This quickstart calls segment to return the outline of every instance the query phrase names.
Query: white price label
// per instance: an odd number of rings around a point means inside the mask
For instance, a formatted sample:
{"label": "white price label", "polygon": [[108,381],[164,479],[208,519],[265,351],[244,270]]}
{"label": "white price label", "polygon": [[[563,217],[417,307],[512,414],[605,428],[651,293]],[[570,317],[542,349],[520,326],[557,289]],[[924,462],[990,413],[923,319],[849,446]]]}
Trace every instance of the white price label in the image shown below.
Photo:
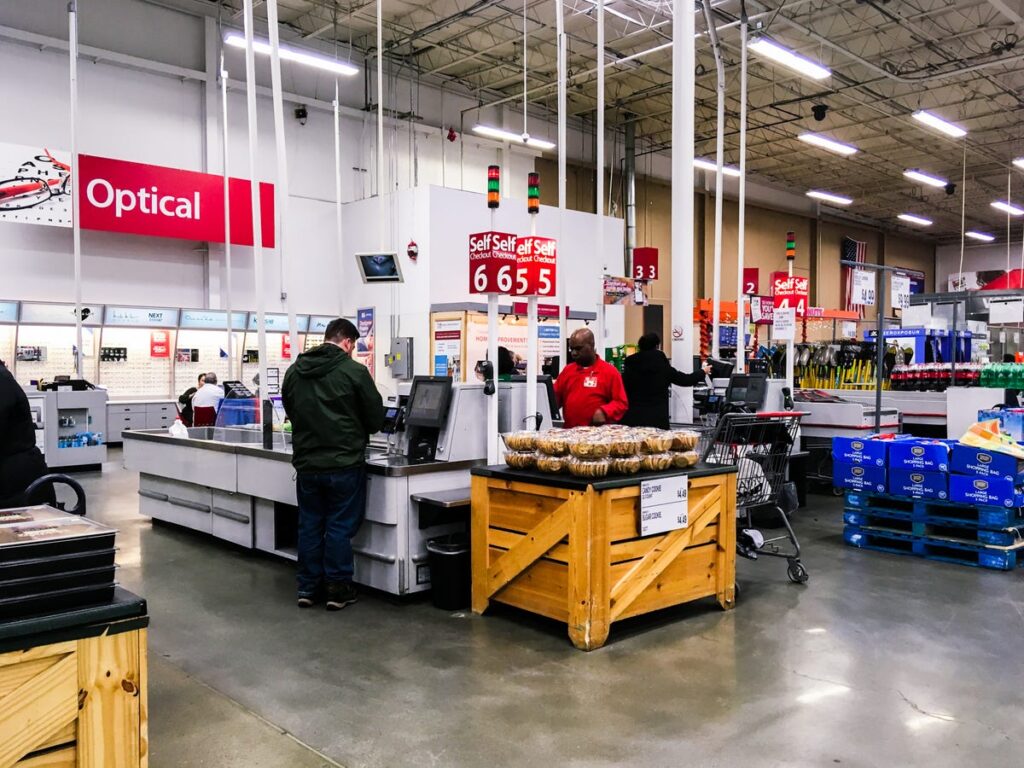
{"label": "white price label", "polygon": [[999,333],[998,339],[1000,343],[1005,344],[1007,340],[1007,335],[1005,331],[1001,330]]}
{"label": "white price label", "polygon": [[796,309],[792,307],[782,308],[778,307],[774,309],[772,326],[773,338],[777,340],[795,340],[796,324]]}
{"label": "white price label", "polygon": [[872,271],[855,269],[853,273],[853,294],[852,303],[867,306],[873,306],[876,302],[876,285],[875,276]]}
{"label": "white price label", "polygon": [[857,325],[855,321],[842,321],[842,338],[857,338]]}
{"label": "white price label", "polygon": [[909,276],[896,274],[893,274],[891,278],[891,288],[893,304],[894,308],[905,309],[909,308],[910,304],[910,290],[911,282]]}
{"label": "white price label", "polygon": [[686,528],[689,524],[688,501],[688,476],[675,476],[654,480],[647,480],[641,482],[640,525],[640,537]]}

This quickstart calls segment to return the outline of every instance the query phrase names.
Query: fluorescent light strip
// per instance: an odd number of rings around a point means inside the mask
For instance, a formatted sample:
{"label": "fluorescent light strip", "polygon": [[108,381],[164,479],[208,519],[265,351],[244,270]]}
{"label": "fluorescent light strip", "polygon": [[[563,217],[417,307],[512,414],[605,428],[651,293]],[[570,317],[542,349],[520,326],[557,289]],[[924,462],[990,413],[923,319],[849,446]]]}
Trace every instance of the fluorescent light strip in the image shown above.
{"label": "fluorescent light strip", "polygon": [[993,236],[988,234],[975,231],[966,231],[964,236],[983,242],[993,242],[996,238]]}
{"label": "fluorescent light strip", "polygon": [[931,220],[911,214],[907,214],[903,213],[898,215],[897,218],[903,221],[924,226],[929,226],[933,223]]}
{"label": "fluorescent light strip", "polygon": [[823,201],[833,203],[839,205],[848,205],[852,203],[852,199],[817,190],[811,190],[806,192],[806,196]]}
{"label": "fluorescent light strip", "polygon": [[930,112],[921,110],[913,113],[912,117],[920,122],[941,132],[953,138],[961,138],[967,135],[967,131],[961,127],[947,121]]}
{"label": "fluorescent light strip", "polygon": [[854,154],[859,151],[856,147],[839,142],[819,134],[809,133],[803,133],[797,137],[800,141],[843,155],[848,156]]}
{"label": "fluorescent light strip", "polygon": [[555,143],[545,140],[528,136],[525,141],[522,135],[506,130],[484,125],[475,125],[472,130],[475,133],[486,137],[521,145],[524,144],[532,148],[541,149],[552,149],[556,147]]}
{"label": "fluorescent light strip", "polygon": [[832,74],[830,70],[808,59],[801,56],[770,39],[761,36],[748,43],[748,48],[756,53],[777,63],[789,69],[812,79],[819,80],[828,78]]}
{"label": "fluorescent light strip", "polygon": [[1024,210],[1007,202],[1001,201],[995,201],[991,203],[991,207],[1014,216],[1019,216],[1024,215]]}
{"label": "fluorescent light strip", "polygon": [[1021,169],[1024,169],[1024,157],[1020,157],[1022,158],[1017,158],[1012,161],[1014,165]]}
{"label": "fluorescent light strip", "polygon": [[[311,53],[280,46],[279,55],[280,59],[328,71],[339,75],[352,76],[359,73],[359,69],[353,65]],[[225,44],[234,47],[244,49],[246,45],[245,37],[237,33],[229,33],[224,39]],[[271,45],[264,40],[254,39],[253,44],[254,52],[266,55],[271,54]]]}
{"label": "fluorescent light strip", "polygon": [[936,188],[943,188],[948,184],[947,180],[927,174],[918,170],[911,169],[903,171],[905,177]]}
{"label": "fluorescent light strip", "polygon": [[[711,172],[717,172],[717,167],[716,163],[700,158],[695,158],[693,162],[694,167]],[[732,177],[738,177],[741,175],[738,169],[728,166],[723,166],[723,174]]]}

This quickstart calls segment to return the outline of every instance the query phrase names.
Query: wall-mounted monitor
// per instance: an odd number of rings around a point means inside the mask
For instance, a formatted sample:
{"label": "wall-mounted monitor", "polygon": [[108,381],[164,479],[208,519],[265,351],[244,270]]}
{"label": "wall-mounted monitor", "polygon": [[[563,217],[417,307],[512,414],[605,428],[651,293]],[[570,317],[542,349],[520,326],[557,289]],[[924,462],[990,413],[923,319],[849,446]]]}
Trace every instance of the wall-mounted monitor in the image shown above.
{"label": "wall-mounted monitor", "polygon": [[397,254],[393,252],[369,252],[355,254],[362,278],[364,283],[402,282],[403,278]]}

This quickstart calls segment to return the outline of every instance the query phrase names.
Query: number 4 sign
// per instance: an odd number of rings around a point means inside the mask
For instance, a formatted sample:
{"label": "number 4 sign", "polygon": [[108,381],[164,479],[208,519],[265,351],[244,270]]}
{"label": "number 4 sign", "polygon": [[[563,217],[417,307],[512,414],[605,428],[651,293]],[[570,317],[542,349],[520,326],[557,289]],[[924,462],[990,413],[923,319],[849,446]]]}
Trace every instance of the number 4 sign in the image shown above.
{"label": "number 4 sign", "polygon": [[511,294],[516,266],[516,236],[512,234],[492,231],[469,235],[469,265],[470,293],[478,294],[483,293]]}
{"label": "number 4 sign", "polygon": [[517,296],[554,296],[555,292],[557,249],[556,239],[531,236],[518,238],[516,245],[516,276],[513,294]]}
{"label": "number 4 sign", "polygon": [[790,277],[785,273],[773,273],[773,306],[775,310],[791,308],[795,310],[796,317],[804,317],[807,311],[809,291],[809,278],[796,276]]}

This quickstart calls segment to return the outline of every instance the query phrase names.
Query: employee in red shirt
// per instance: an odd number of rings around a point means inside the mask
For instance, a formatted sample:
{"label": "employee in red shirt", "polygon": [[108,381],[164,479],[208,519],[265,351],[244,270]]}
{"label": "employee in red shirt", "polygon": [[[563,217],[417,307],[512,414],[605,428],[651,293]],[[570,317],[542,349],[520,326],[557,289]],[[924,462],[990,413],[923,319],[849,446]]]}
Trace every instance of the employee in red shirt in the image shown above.
{"label": "employee in red shirt", "polygon": [[554,384],[556,394],[562,409],[564,425],[568,428],[619,422],[628,410],[628,402],[621,375],[615,367],[600,359],[595,350],[595,338],[589,329],[579,329],[570,337],[569,348],[573,360],[559,375]]}

